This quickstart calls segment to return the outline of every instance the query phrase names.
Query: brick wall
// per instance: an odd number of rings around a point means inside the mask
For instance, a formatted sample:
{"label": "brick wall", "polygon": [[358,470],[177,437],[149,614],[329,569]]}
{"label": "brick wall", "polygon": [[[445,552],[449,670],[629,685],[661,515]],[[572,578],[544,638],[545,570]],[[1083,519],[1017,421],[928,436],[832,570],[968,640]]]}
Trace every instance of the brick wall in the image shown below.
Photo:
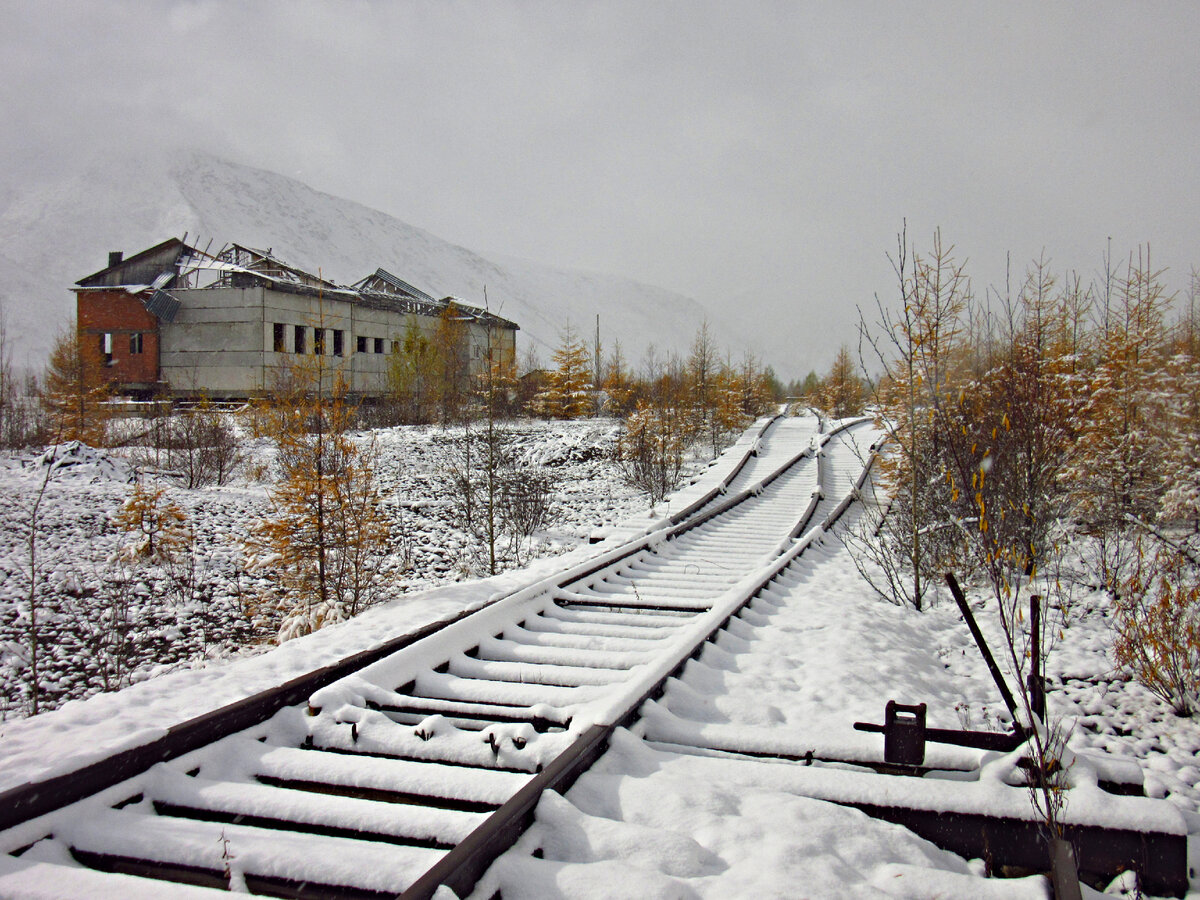
{"label": "brick wall", "polygon": [[[105,378],[119,384],[154,384],[159,378],[159,344],[158,321],[154,315],[146,311],[141,300],[124,291],[89,291],[77,293],[77,325],[81,338],[90,355],[98,351],[105,364]],[[106,337],[111,352],[106,359],[104,344]]]}

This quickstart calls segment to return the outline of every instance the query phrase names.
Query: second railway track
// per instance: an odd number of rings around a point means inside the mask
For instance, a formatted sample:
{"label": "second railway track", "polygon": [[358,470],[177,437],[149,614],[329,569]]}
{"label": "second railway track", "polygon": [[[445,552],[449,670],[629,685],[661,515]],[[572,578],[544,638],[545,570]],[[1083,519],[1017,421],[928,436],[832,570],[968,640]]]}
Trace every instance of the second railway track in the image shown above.
{"label": "second railway track", "polygon": [[134,775],[57,809],[42,811],[36,797],[16,797],[35,813],[0,833],[0,896],[200,897],[231,888],[267,896],[321,898],[429,897],[445,884],[464,897],[493,859],[516,839],[544,789],[563,790],[602,753],[612,728],[631,722],[642,704],[845,509],[867,469],[851,428],[819,435],[813,419],[776,419],[719,496],[693,505],[669,525],[551,580],[531,586],[372,661],[260,722],[162,762],[145,761]]}

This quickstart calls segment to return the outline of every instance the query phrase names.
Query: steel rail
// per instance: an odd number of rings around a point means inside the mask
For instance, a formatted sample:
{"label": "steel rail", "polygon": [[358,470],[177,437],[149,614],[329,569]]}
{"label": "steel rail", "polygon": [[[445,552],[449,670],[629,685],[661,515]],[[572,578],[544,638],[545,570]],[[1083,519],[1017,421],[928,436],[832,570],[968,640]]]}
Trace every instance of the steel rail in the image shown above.
{"label": "steel rail", "polygon": [[493,599],[488,604],[427,626],[270,689],[172,727],[161,738],[73,772],[0,793],[0,828],[7,829],[112,787],[157,763],[190,753],[224,737],[260,723],[284,707],[299,704],[315,690],[501,602],[517,594],[566,586],[649,548],[655,542],[679,536],[756,496],[769,484],[816,451],[811,448],[792,457],[759,482],[722,501],[713,504],[743,470],[758,448],[759,441],[779,417],[766,423],[736,465],[720,483],[670,519],[671,527],[649,532],[607,552],[602,552],[565,572]]}
{"label": "steel rail", "polygon": [[[110,787],[159,762],[168,761],[268,719],[283,708],[305,702],[312,693],[515,594],[546,585],[547,578],[509,590],[482,605],[436,621],[255,694],[169,727],[163,735],[142,745],[126,749],[78,769],[0,792],[0,832]],[[764,423],[731,471],[699,498],[666,519],[672,527],[685,523],[699,511],[721,497],[759,451],[759,443],[784,416],[774,415]],[[572,569],[568,583],[611,564],[613,551],[600,551],[592,568]],[[653,528],[616,548],[623,557],[641,550],[654,534]]]}
{"label": "steel rail", "polygon": [[[494,860],[513,845],[522,832],[532,823],[534,811],[541,796],[547,790],[564,793],[604,752],[615,729],[633,724],[645,702],[661,696],[669,679],[678,675],[690,659],[698,657],[704,646],[715,639],[736,615],[794,563],[820,536],[829,531],[844,514],[860,491],[877,456],[873,445],[870,456],[850,493],[813,528],[778,557],[768,570],[732,590],[739,596],[699,640],[678,653],[669,663],[669,668],[607,724],[593,724],[566,750],[519,792],[400,895],[403,900],[429,900],[445,885],[461,898],[468,895]],[[796,529],[811,520],[821,499],[817,491]],[[866,419],[842,424],[831,435],[863,423]]]}

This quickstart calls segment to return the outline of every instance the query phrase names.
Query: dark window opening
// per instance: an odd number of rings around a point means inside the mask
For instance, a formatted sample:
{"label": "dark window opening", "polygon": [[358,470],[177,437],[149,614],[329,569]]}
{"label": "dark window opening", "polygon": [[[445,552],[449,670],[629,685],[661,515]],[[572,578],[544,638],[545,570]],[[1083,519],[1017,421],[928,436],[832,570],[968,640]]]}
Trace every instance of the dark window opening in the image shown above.
{"label": "dark window opening", "polygon": [[114,365],[113,347],[113,333],[105,333],[100,336],[100,350],[103,357],[105,366],[110,366]]}
{"label": "dark window opening", "polygon": [[281,323],[275,323],[273,326],[273,351],[277,353],[282,353],[286,352],[286,332],[285,325]]}
{"label": "dark window opening", "polygon": [[314,328],[314,335],[313,354],[320,356],[325,354],[325,329],[319,328]]}
{"label": "dark window opening", "polygon": [[367,338],[363,336],[358,336],[356,340],[356,353],[367,353]]}
{"label": "dark window opening", "polygon": [[397,340],[393,340],[391,343],[391,350],[392,354],[398,354],[400,351],[400,342]]}
{"label": "dark window opening", "polygon": [[144,342],[143,333],[132,333],[130,336],[130,355],[141,355],[144,351]]}
{"label": "dark window opening", "polygon": [[306,330],[304,326],[294,326],[294,353],[303,355],[306,351]]}
{"label": "dark window opening", "polygon": [[374,352],[377,354],[382,354],[384,351],[384,339],[380,338],[374,338]]}
{"label": "dark window opening", "polygon": [[336,328],[333,332],[333,355],[336,357],[342,357],[344,354],[344,331]]}

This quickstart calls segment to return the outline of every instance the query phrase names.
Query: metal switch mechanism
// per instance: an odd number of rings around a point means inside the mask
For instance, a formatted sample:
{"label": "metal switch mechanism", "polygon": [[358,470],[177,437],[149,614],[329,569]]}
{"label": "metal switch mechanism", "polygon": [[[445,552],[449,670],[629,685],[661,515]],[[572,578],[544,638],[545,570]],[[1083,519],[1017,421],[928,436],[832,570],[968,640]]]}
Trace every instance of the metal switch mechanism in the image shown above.
{"label": "metal switch mechanism", "polygon": [[908,705],[900,704],[890,699],[885,706],[884,737],[884,761],[893,764],[919,766],[924,762],[925,748],[926,704]]}

